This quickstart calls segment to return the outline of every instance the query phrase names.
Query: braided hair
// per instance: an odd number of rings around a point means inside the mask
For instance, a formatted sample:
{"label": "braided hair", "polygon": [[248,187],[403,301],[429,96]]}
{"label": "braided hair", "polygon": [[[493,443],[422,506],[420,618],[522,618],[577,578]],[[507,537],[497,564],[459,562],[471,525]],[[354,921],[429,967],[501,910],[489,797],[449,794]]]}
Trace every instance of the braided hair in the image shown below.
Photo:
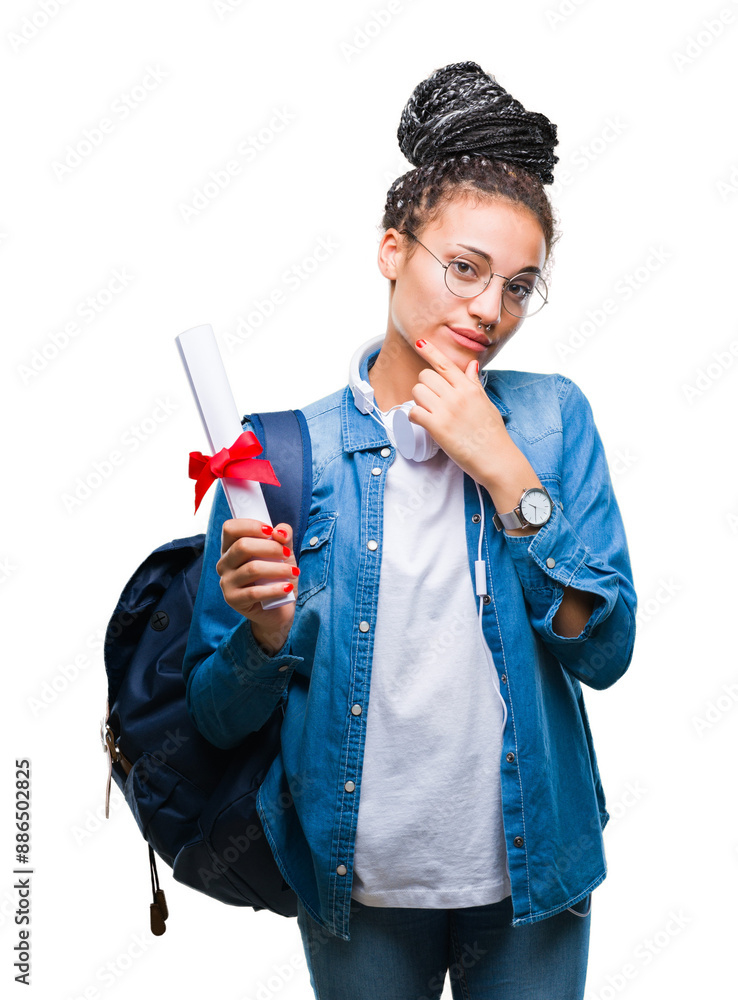
{"label": "braided hair", "polygon": [[[551,204],[542,185],[553,183],[553,165],[559,160],[552,150],[557,143],[557,127],[542,114],[528,111],[474,61],[453,63],[436,70],[417,86],[403,109],[397,133],[400,149],[415,168],[397,178],[389,189],[380,228],[418,231],[435,221],[452,198],[461,195],[500,198],[527,207],[537,217],[544,235],[548,257],[557,236]],[[408,258],[414,253],[416,245],[414,240],[407,247]]]}

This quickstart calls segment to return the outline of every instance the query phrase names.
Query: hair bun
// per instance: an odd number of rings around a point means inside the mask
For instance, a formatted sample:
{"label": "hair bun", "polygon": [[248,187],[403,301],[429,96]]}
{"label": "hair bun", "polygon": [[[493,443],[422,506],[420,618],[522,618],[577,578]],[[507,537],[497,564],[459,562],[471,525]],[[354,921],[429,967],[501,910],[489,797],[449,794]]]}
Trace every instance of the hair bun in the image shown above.
{"label": "hair bun", "polygon": [[498,160],[518,164],[539,177],[543,184],[553,183],[553,167],[559,158],[552,152],[557,143],[557,127],[543,114],[528,111],[475,62],[467,61],[448,65],[435,71],[415,88],[402,113],[397,135],[401,151],[415,167],[451,156],[466,153],[483,154]]}

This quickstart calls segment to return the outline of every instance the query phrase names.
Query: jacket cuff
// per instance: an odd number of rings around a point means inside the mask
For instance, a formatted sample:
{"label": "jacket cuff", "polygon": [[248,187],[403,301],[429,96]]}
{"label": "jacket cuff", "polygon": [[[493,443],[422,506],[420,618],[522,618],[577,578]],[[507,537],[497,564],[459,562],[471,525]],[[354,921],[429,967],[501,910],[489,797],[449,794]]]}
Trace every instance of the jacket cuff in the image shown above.
{"label": "jacket cuff", "polygon": [[290,636],[286,639],[281,648],[271,655],[264,651],[254,638],[250,620],[246,618],[224,637],[224,654],[228,659],[238,680],[276,691],[285,688],[294,669],[304,658],[289,654]]}
{"label": "jacket cuff", "polygon": [[[503,533],[533,615],[533,622],[540,633],[555,642],[570,643],[586,639],[597,625],[611,613],[618,596],[618,576],[585,546],[558,504],[554,502],[548,522],[531,535],[523,536],[510,535],[503,528]],[[592,613],[579,635],[571,637],[561,636],[553,630],[552,621],[563,597],[563,589],[568,586],[594,594],[597,599]]]}

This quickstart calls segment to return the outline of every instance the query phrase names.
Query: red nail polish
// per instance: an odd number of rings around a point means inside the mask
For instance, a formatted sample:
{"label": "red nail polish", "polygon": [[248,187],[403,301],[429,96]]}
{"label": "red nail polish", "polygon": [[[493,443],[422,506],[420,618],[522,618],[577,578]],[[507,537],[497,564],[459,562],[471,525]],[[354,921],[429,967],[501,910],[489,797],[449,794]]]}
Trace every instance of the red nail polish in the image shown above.
{"label": "red nail polish", "polygon": [[416,346],[420,348],[424,347],[426,345],[426,341],[423,339],[418,339],[416,342]]}
{"label": "red nail polish", "polygon": [[271,526],[267,525],[263,525],[262,524],[261,529],[266,535],[270,535],[272,533],[273,529]]}
{"label": "red nail polish", "polygon": [[477,360],[475,363],[475,366],[476,374],[479,374],[479,364]]}
{"label": "red nail polish", "polygon": [[300,574],[300,570],[297,566],[293,566],[292,568],[292,572],[294,576],[298,576]]}
{"label": "red nail polish", "polygon": [[283,552],[284,556],[289,556],[291,552],[290,548],[286,546],[283,546]]}
{"label": "red nail polish", "polygon": [[292,583],[287,584],[283,586],[283,588],[285,592],[290,592],[294,589]]}
{"label": "red nail polish", "polygon": [[277,529],[276,533],[280,535],[285,538],[287,537],[287,532],[282,529]]}

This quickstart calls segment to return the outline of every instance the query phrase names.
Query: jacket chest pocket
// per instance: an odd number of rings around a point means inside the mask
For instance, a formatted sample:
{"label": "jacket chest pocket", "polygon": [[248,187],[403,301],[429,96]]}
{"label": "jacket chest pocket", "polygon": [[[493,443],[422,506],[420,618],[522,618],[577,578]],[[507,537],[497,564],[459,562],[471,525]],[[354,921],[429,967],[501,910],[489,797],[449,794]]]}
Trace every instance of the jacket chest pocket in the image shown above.
{"label": "jacket chest pocket", "polygon": [[300,572],[296,605],[301,606],[312,596],[325,587],[328,577],[337,513],[328,512],[319,514],[308,521],[301,546],[298,563]]}

